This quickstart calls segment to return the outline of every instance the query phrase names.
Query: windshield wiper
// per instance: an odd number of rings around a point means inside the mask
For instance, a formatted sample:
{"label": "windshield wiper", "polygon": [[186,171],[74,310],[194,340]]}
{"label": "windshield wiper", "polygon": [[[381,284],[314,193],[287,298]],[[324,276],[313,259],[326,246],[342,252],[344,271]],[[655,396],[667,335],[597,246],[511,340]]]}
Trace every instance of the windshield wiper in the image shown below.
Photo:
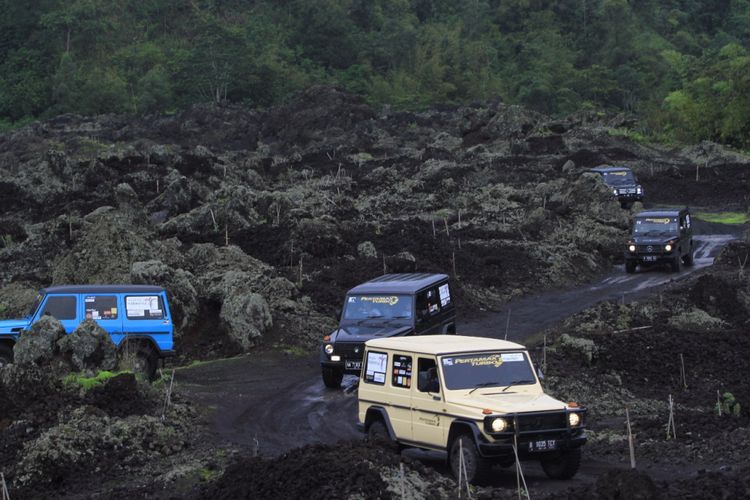
{"label": "windshield wiper", "polygon": [[381,319],[385,316],[381,315],[371,315],[373,316],[368,316],[359,320],[358,319],[357,325],[361,325],[364,322],[368,320],[375,319]]}
{"label": "windshield wiper", "polygon": [[509,388],[515,385],[526,384],[532,384],[536,381],[527,379],[523,379],[521,380],[515,380],[512,382],[501,391],[504,392]]}
{"label": "windshield wiper", "polygon": [[500,385],[501,383],[502,382],[493,381],[489,382],[484,382],[476,385],[468,394],[472,393],[479,388],[494,386]]}

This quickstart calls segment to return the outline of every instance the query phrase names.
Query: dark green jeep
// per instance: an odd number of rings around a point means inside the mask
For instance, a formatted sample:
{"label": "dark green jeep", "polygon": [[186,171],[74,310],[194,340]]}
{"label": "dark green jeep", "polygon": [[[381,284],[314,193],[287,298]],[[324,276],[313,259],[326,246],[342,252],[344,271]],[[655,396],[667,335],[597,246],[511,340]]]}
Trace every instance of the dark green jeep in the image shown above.
{"label": "dark green jeep", "polygon": [[691,218],[688,208],[676,210],[652,210],[641,212],[635,216],[632,233],[625,252],[625,268],[627,273],[633,273],[639,265],[645,267],[661,264],[668,264],[673,272],[678,272],[682,264],[693,265],[694,255],[693,231]]}

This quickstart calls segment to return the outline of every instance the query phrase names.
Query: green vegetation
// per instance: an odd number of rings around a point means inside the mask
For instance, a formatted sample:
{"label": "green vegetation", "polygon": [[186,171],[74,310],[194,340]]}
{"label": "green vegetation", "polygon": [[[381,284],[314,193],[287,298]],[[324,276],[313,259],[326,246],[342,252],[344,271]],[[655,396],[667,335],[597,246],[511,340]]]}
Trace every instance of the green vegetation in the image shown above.
{"label": "green vegetation", "polygon": [[72,373],[68,375],[63,379],[63,383],[68,386],[81,387],[87,391],[96,386],[102,385],[108,380],[124,372],[99,371],[94,377],[87,377],[79,373]]}
{"label": "green vegetation", "polygon": [[729,392],[725,392],[721,397],[720,401],[717,402],[715,406],[716,411],[725,416],[730,416],[739,417],[741,414],[741,406],[733,394]]}
{"label": "green vegetation", "polygon": [[707,222],[734,225],[741,225],[750,222],[750,213],[744,212],[698,212],[693,215],[696,218]]}
{"label": "green vegetation", "polygon": [[750,0],[469,0],[462,2],[442,0],[201,0],[40,0],[28,2],[0,0],[0,130],[59,113],[171,112],[198,102],[233,101],[259,108],[280,102],[293,92],[315,83],[340,84],[376,105],[389,104],[402,109],[418,109],[437,103],[461,103],[498,98],[553,115],[582,110],[636,112],[641,118],[640,135],[680,141],[717,140],[741,147],[750,147],[750,52]]}

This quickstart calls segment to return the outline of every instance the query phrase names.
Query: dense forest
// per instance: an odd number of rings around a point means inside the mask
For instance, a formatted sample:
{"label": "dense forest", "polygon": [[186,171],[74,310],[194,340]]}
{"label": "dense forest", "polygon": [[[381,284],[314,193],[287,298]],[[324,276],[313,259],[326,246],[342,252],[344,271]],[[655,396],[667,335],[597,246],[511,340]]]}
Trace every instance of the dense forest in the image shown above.
{"label": "dense forest", "polygon": [[418,109],[437,104],[458,104],[497,98],[554,115],[584,110],[632,112],[640,118],[637,132],[670,141],[714,140],[742,147],[750,146],[750,0],[155,0],[0,0],[0,128],[8,128],[35,119],[68,112],[85,114],[170,112],[197,102],[229,100],[257,108],[270,105],[313,83],[339,84],[363,96],[374,105],[389,104],[400,109]]}

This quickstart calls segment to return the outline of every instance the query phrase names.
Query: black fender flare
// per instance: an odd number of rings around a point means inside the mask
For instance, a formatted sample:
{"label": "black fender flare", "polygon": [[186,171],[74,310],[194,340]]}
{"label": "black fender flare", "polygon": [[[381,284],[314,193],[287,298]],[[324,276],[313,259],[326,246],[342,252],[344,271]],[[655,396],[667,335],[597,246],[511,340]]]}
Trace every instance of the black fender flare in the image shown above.
{"label": "black fender flare", "polygon": [[147,345],[157,357],[162,357],[162,351],[154,340],[149,335],[138,335],[126,334],[117,346],[118,352],[124,351],[128,346],[128,344],[141,345]]}
{"label": "black fender flare", "polygon": [[390,439],[396,441],[396,436],[391,424],[386,409],[380,406],[372,406],[367,409],[364,425],[364,432],[367,433],[371,424],[377,420],[382,420],[384,423],[388,432]]}
{"label": "black fender flare", "polygon": [[487,441],[482,434],[476,422],[470,420],[460,419],[452,421],[449,432],[446,449],[448,463],[450,463],[450,450],[454,439],[458,436],[464,434],[469,434],[473,439],[478,450],[480,450],[480,443]]}

